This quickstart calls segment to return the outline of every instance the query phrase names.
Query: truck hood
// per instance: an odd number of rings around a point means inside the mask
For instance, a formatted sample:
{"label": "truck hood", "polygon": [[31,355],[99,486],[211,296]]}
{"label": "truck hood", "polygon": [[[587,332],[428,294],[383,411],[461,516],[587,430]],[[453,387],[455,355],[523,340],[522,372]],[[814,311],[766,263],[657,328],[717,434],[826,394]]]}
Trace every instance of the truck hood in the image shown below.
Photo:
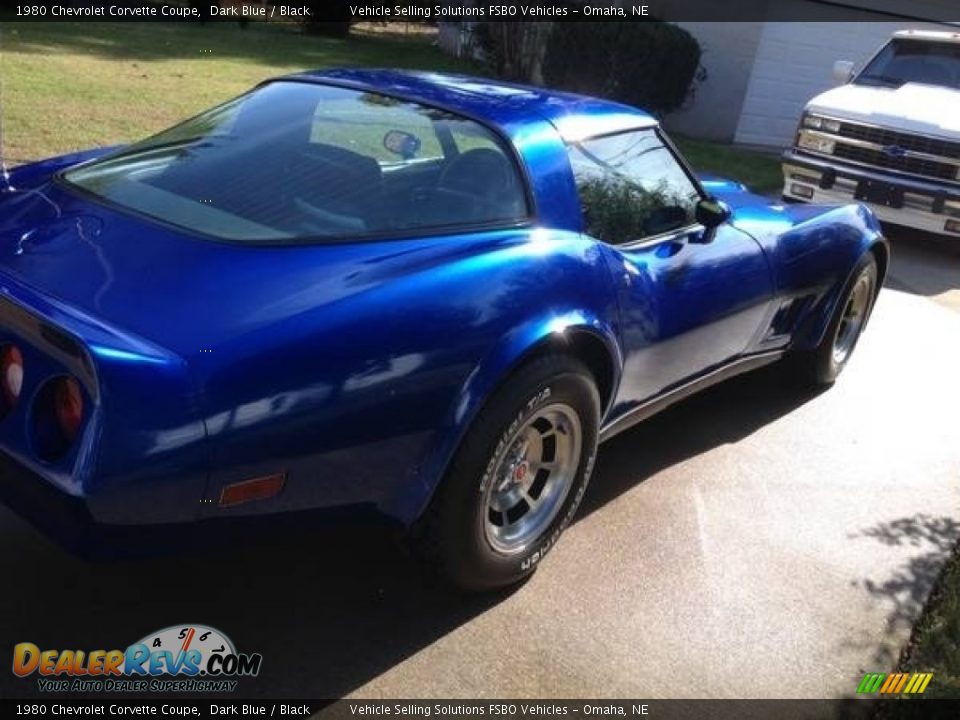
{"label": "truck hood", "polygon": [[897,131],[956,139],[960,136],[960,91],[944,87],[910,83],[897,88],[889,87],[861,85],[851,83],[832,89],[813,98],[805,109],[810,112],[877,125]]}

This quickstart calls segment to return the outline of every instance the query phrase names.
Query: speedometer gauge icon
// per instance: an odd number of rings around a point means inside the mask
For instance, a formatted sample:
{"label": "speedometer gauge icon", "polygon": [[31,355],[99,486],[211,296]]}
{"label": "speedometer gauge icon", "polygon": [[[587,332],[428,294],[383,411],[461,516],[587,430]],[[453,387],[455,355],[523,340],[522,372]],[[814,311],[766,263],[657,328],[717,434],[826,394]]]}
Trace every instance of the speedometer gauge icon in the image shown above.
{"label": "speedometer gauge icon", "polygon": [[[186,657],[187,652],[198,651],[205,662],[197,664],[203,667],[212,655],[236,656],[236,651],[232,642],[225,634],[214,628],[198,624],[183,624],[170,626],[142,638],[139,642],[147,647],[151,653],[167,651],[173,659]],[[186,665],[180,665],[175,674],[186,674]],[[205,674],[202,670],[200,674]]]}

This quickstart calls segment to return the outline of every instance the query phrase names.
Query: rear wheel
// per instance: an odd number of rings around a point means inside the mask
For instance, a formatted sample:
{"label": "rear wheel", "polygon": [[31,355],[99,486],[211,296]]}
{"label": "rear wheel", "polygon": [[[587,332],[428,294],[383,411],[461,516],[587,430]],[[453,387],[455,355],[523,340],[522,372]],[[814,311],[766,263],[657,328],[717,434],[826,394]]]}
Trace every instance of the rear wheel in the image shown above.
{"label": "rear wheel", "polygon": [[600,407],[598,392],[589,371],[573,357],[552,354],[541,357],[522,367],[493,395],[468,432],[424,520],[423,543],[430,556],[454,583],[466,589],[491,589],[516,583],[533,572],[574,516],[586,488],[596,452]]}
{"label": "rear wheel", "polygon": [[796,359],[797,368],[804,380],[816,385],[827,385],[834,382],[848,362],[869,319],[877,293],[878,273],[877,263],[873,253],[866,253],[858,263],[844,292],[839,301],[820,345],[812,351],[800,354]]}

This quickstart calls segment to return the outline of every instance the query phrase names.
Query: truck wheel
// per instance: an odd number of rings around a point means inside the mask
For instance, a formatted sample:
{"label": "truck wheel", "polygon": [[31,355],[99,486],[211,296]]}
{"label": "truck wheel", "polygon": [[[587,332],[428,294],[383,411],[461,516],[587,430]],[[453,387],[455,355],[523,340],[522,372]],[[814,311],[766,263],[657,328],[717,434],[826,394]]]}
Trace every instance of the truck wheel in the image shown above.
{"label": "truck wheel", "polygon": [[532,574],[573,518],[587,487],[596,454],[600,408],[599,396],[591,374],[581,362],[563,354],[541,356],[519,369],[490,399],[465,437],[425,517],[421,544],[443,573],[459,587],[471,590],[489,590],[514,584]]}
{"label": "truck wheel", "polygon": [[872,252],[867,252],[859,261],[837,306],[821,342],[813,351],[800,354],[796,359],[798,371],[807,383],[820,386],[832,384],[846,366],[869,319],[877,293],[878,272],[876,259]]}

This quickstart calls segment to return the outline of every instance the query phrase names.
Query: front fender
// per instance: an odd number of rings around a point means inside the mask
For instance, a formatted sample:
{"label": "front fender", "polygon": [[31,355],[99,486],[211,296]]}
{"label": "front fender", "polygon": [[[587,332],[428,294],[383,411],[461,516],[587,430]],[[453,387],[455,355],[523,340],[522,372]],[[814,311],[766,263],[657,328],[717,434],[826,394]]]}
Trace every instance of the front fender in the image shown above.
{"label": "front fender", "polygon": [[[777,246],[777,253],[781,286],[794,294],[804,288],[815,288],[815,299],[798,322],[792,345],[794,349],[806,350],[817,347],[822,341],[837,305],[859,261],[867,252],[876,251],[880,257],[880,274],[878,286],[882,285],[889,255],[889,246],[872,211],[861,205],[849,205],[833,209],[800,222],[791,230],[780,237]],[[798,213],[805,209],[800,205]]]}
{"label": "front fender", "polygon": [[856,203],[840,206],[779,203],[715,182],[710,189],[734,209],[733,224],[756,239],[772,262],[778,296],[786,300],[801,300],[798,306],[802,309],[793,326],[792,348],[801,350],[816,347],[822,338],[838,300],[858,260],[871,249],[882,248],[881,276],[885,270],[888,246],[876,216],[868,207]]}

